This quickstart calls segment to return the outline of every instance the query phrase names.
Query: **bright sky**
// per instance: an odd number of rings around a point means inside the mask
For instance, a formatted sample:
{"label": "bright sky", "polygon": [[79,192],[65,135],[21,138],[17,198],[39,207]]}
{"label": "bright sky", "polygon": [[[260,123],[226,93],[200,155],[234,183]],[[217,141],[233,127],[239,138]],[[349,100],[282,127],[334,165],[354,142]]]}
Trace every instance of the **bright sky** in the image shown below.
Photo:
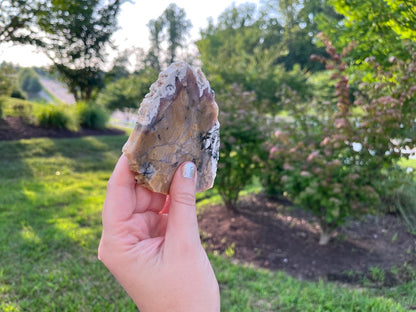
{"label": "bright sky", "polygon": [[[233,3],[237,5],[249,2],[259,4],[260,0],[208,0],[204,1],[188,0],[152,0],[148,1],[140,0],[135,0],[135,4],[125,3],[119,15],[119,25],[121,29],[116,33],[113,38],[116,44],[121,50],[133,47],[140,47],[146,49],[149,47],[149,33],[146,24],[152,19],[159,17],[170,3],[175,2],[179,7],[184,9],[193,26],[191,30],[191,37],[196,40],[199,36],[199,30],[206,28],[208,18],[212,17],[215,21],[220,14]],[[12,45],[0,45],[0,63],[4,60],[25,66],[41,66],[49,64],[49,60],[41,53],[37,53],[33,47],[27,46],[13,46]]]}

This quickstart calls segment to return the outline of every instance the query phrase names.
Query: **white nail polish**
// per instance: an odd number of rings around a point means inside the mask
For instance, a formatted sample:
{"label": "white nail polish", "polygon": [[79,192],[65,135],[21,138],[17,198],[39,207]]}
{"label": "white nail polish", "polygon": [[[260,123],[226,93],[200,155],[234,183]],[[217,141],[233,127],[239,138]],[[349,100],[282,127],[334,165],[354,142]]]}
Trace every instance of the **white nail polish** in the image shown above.
{"label": "white nail polish", "polygon": [[194,179],[195,173],[195,169],[196,169],[194,164],[192,163],[186,163],[182,168],[182,173],[183,177],[191,179]]}

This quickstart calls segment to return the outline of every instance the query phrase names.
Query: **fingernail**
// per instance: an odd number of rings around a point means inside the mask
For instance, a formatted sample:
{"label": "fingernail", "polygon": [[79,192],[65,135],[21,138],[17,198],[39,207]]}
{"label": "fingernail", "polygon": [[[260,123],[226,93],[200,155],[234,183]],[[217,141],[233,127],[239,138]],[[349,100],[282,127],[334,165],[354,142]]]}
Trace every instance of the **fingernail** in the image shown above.
{"label": "fingernail", "polygon": [[194,179],[195,173],[195,169],[196,169],[194,164],[192,163],[186,163],[182,168],[182,173],[183,177],[191,179]]}

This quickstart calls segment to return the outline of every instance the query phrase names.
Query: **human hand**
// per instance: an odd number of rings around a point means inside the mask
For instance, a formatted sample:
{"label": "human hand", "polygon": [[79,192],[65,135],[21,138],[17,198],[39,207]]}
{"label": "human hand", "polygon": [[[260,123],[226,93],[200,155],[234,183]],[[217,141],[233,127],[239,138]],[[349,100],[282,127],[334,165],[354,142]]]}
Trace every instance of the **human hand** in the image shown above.
{"label": "human hand", "polygon": [[145,188],[136,184],[133,173],[129,170],[127,158],[122,154],[108,183],[106,197],[103,208],[103,230],[98,252],[98,257],[116,278],[133,300],[141,312],[174,311],[220,311],[220,301],[218,284],[206,253],[201,244],[199,235],[195,204],[195,196],[196,174],[195,165],[191,163],[182,164],[175,173],[168,196],[152,192]]}

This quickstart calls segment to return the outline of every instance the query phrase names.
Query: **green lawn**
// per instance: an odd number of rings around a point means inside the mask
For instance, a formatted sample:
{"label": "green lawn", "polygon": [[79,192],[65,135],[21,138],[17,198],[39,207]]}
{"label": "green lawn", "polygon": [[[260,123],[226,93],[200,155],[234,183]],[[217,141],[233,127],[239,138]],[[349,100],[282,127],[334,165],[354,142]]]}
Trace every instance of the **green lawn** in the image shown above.
{"label": "green lawn", "polygon": [[[0,143],[0,311],[135,311],[135,306],[102,264],[96,259],[96,252],[101,232],[101,208],[104,198],[107,181],[127,136],[109,136],[54,140],[48,139],[34,139]],[[222,311],[408,311],[410,306],[416,306],[416,283],[405,284],[395,288],[378,290],[362,288],[354,289],[331,283],[298,281],[281,272],[271,272],[232,263],[228,257],[210,256],[220,283],[222,298]],[[200,203],[209,203],[208,197],[200,194]]]}

